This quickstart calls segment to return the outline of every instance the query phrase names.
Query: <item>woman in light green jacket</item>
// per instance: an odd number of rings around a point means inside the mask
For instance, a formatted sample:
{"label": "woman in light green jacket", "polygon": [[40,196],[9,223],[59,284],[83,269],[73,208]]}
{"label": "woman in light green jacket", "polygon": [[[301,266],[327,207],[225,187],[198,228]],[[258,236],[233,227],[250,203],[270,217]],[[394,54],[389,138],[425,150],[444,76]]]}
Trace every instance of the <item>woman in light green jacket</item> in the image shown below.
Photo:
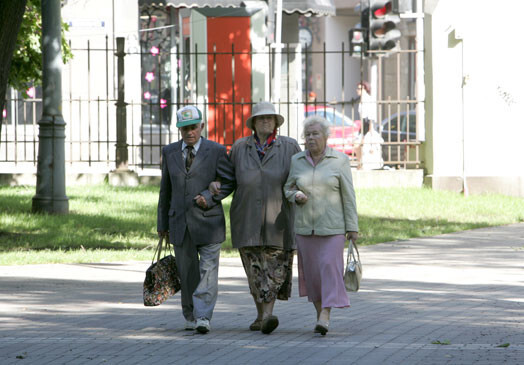
{"label": "woman in light green jacket", "polygon": [[298,253],[299,296],[307,296],[309,301],[314,303],[317,314],[317,321],[314,331],[323,335],[328,332],[331,307],[341,308],[350,306],[343,279],[344,266],[343,253],[346,239],[358,240],[358,221],[355,194],[352,181],[350,162],[348,156],[327,146],[327,141],[329,134],[329,123],[322,116],[313,116],[305,119],[303,132],[306,143],[306,150],[293,156],[289,175],[284,188],[286,197],[289,201],[297,204],[295,215],[295,228]]}

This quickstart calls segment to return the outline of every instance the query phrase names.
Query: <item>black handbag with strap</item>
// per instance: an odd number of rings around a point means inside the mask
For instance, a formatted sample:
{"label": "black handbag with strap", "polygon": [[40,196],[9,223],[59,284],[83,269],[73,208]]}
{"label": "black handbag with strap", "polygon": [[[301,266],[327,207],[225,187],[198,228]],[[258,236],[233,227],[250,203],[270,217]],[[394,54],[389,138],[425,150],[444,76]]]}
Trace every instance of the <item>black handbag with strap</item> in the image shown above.
{"label": "black handbag with strap", "polygon": [[[153,257],[152,263],[146,272],[146,276],[143,285],[143,300],[145,306],[157,306],[161,304],[171,296],[175,295],[179,291],[181,287],[176,261],[167,238],[161,237]],[[163,252],[163,257],[161,257]]]}

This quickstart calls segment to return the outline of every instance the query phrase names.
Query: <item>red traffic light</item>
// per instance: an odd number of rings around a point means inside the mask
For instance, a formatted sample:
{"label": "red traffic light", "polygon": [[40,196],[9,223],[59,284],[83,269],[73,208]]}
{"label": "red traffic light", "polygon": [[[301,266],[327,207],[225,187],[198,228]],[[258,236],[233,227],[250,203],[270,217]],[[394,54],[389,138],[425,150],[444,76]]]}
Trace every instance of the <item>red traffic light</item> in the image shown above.
{"label": "red traffic light", "polygon": [[384,6],[377,8],[373,10],[373,16],[377,19],[383,18],[384,17],[388,14],[391,13],[392,8],[392,4],[391,2],[387,2]]}
{"label": "red traffic light", "polygon": [[369,38],[368,45],[370,50],[381,50],[385,51],[390,50],[396,47],[396,43],[401,36],[401,32],[396,28],[400,21],[399,15],[395,13],[395,6],[392,0],[370,0],[369,28]]}

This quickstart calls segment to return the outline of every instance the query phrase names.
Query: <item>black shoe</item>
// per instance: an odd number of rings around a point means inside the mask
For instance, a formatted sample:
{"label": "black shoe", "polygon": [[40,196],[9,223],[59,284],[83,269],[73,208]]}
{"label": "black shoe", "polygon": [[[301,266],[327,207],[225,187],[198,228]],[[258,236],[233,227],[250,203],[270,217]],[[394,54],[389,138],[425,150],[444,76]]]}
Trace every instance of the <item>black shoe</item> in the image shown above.
{"label": "black shoe", "polygon": [[314,330],[315,333],[319,333],[323,336],[325,336],[328,331],[329,323],[329,321],[326,321],[318,320]]}
{"label": "black shoe", "polygon": [[257,318],[249,327],[250,330],[253,331],[260,331],[261,329],[262,324],[262,320]]}
{"label": "black shoe", "polygon": [[269,334],[277,328],[279,323],[278,318],[275,316],[271,315],[266,318],[262,320],[261,328],[261,332],[265,334]]}

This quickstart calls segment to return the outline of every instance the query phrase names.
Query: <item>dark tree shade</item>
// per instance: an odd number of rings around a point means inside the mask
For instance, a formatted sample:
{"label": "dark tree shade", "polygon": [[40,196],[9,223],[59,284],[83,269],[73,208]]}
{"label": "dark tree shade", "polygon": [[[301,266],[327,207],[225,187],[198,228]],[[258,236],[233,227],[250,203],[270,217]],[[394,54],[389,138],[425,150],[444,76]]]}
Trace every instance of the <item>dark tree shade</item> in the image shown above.
{"label": "dark tree shade", "polygon": [[17,37],[23,17],[27,1],[28,0],[0,0],[0,136],[2,125],[1,121],[2,117],[2,112],[4,108],[6,99],[5,100],[10,67],[13,54],[16,45]]}

